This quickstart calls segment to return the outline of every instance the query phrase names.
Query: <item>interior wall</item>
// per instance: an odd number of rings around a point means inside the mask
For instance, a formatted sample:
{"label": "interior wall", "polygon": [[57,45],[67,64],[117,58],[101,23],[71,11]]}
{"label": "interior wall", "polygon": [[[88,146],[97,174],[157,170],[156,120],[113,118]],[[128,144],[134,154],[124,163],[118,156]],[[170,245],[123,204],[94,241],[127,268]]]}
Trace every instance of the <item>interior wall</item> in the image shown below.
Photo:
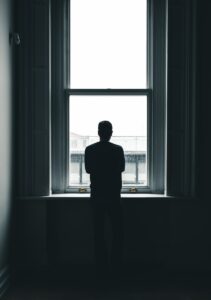
{"label": "interior wall", "polygon": [[[210,214],[207,204],[197,200],[181,198],[145,197],[141,198],[126,198],[122,199],[124,237],[123,252],[123,265],[135,267],[137,272],[141,275],[145,266],[149,272],[155,270],[159,271],[186,272],[211,272],[211,243],[208,237],[211,226]],[[57,197],[46,198],[31,198],[19,199],[18,216],[19,214],[16,236],[16,261],[18,270],[41,270],[49,267],[55,270],[57,266],[69,267],[69,274],[74,275],[73,266],[78,265],[90,266],[94,264],[94,240],[91,201],[86,198]],[[106,223],[107,240],[110,239],[109,223]]]}
{"label": "interior wall", "polygon": [[50,168],[49,164],[50,160],[50,103],[49,99],[50,95],[50,60],[49,19],[49,0],[18,0],[16,3],[16,17],[15,24],[17,32],[19,32],[21,39],[21,44],[16,53],[16,91],[17,99],[16,103],[17,111],[16,132],[17,136],[16,175],[16,195],[22,196],[43,195],[49,195],[50,189]]}
{"label": "interior wall", "polygon": [[8,265],[9,242],[10,236],[10,220],[11,214],[12,192],[12,174],[13,168],[12,164],[13,144],[12,136],[13,118],[13,81],[12,79],[13,75],[12,68],[13,70],[12,57],[12,47],[9,42],[9,34],[12,30],[12,0],[1,0],[0,3],[0,271]]}
{"label": "interior wall", "polygon": [[195,55],[196,43],[196,22],[197,18],[196,13],[196,0],[168,0],[168,43],[167,86],[167,191],[168,195],[176,196],[195,196],[195,163],[195,131],[196,127],[195,120],[195,103],[196,99],[195,95],[196,87],[195,81],[196,73],[196,59]]}
{"label": "interior wall", "polygon": [[[196,98],[196,121],[197,145],[196,149],[197,167],[195,171],[197,195],[197,199],[179,198],[151,198],[127,199],[123,200],[125,234],[124,255],[124,262],[146,263],[165,268],[183,270],[202,270],[211,271],[211,258],[210,254],[211,248],[210,231],[211,227],[210,208],[210,193],[209,188],[210,174],[210,148],[209,143],[210,135],[208,130],[210,126],[210,91],[209,82],[210,76],[209,71],[210,51],[207,33],[210,26],[211,20],[209,16],[210,6],[210,0],[197,0],[197,21],[195,35],[197,42],[197,53],[195,58],[197,63]],[[61,264],[72,263],[93,263],[93,235],[90,203],[88,199],[36,198],[27,197],[27,188],[23,194],[26,197],[17,199],[18,209],[18,216],[16,232],[16,260],[21,268],[30,267],[35,268],[50,265],[54,266],[56,261]],[[21,179],[24,185],[28,186],[28,193],[33,194],[27,179],[35,170],[30,164],[32,153],[37,155],[36,173],[35,178],[44,186],[49,184],[49,176],[39,177],[44,167],[47,171],[48,163],[41,153],[48,153],[48,147],[42,152],[42,140],[40,140],[40,152],[33,151],[33,144],[30,133],[29,138],[25,143],[28,150],[22,154],[23,167],[25,155],[29,158],[28,170]],[[172,39],[171,50],[171,57],[179,60],[179,56],[184,49]],[[30,97],[22,90],[20,95],[25,96],[25,100],[19,105],[24,117],[23,108],[30,107]],[[176,74],[175,67],[172,71],[173,93],[181,76]],[[22,27],[29,40],[32,29],[25,20]],[[28,123],[28,111],[33,118],[36,112],[31,108],[25,111],[24,129]],[[26,69],[32,65],[27,63],[32,60],[22,55],[22,62]],[[28,40],[25,45],[25,52],[32,51],[30,47],[33,43]],[[37,37],[39,47],[38,56],[42,58],[42,44]],[[42,120],[49,111],[48,103],[43,115],[39,115]],[[40,105],[39,112],[47,97],[42,96]],[[26,8],[30,1],[22,0]],[[178,0],[170,0],[173,4],[177,5]],[[29,84],[28,92],[33,94]],[[20,168],[20,175],[26,169]],[[45,1],[33,1],[37,3],[45,3]],[[174,171],[171,178],[174,184]],[[39,7],[38,15],[43,10]],[[175,34],[181,34],[176,29]],[[42,18],[37,15],[37,20]],[[34,193],[39,190],[34,188]],[[24,15],[24,9],[20,14]],[[176,46],[180,46],[180,52]],[[43,92],[47,89],[39,89]],[[176,170],[172,166],[172,171]]]}
{"label": "interior wall", "polygon": [[211,37],[208,33],[208,29],[211,25],[210,10],[211,12],[211,2],[207,0],[202,0],[197,3],[198,22],[197,25],[198,30],[197,43],[197,55],[198,59],[197,70],[197,108],[196,106],[197,114],[198,131],[197,138],[197,180],[196,184],[197,194],[201,196],[203,199],[209,203],[211,198],[210,195],[210,179],[211,157],[211,136],[210,132],[211,128],[211,120],[210,116],[211,108],[210,94],[211,94],[210,86],[211,48]]}

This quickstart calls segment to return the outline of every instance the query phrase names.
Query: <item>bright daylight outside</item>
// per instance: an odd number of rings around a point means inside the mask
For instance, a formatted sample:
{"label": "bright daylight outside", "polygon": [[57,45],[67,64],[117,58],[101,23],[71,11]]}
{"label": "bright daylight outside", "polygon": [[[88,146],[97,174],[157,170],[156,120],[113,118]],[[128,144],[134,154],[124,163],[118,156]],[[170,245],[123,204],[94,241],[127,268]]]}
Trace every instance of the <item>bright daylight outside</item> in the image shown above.
{"label": "bright daylight outside", "polygon": [[89,175],[85,173],[84,162],[84,153],[86,146],[98,141],[97,129],[99,121],[108,120],[113,124],[113,135],[110,141],[122,146],[125,154],[126,168],[123,174],[123,185],[136,186],[147,186],[148,182],[147,166],[148,144],[147,111],[148,95],[123,95],[86,95],[83,89],[118,89],[124,91],[124,89],[147,89],[147,0],[71,0],[70,23],[70,89],[81,89],[81,95],[70,95],[69,100],[69,186],[89,186]]}

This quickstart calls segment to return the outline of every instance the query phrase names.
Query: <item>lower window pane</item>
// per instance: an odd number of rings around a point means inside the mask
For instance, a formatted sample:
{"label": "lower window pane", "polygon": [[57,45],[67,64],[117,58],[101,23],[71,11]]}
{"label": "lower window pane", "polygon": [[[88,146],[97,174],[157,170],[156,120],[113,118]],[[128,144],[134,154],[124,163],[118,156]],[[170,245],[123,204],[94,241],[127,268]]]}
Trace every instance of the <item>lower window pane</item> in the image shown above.
{"label": "lower window pane", "polygon": [[113,135],[110,141],[123,147],[126,163],[125,170],[122,175],[123,186],[148,186],[147,162],[147,138],[147,96],[70,96],[69,103],[69,186],[86,186],[90,184],[89,175],[85,172],[84,161],[84,153],[86,146],[99,141],[98,133],[98,123],[103,120],[107,120],[111,122],[113,126]]}

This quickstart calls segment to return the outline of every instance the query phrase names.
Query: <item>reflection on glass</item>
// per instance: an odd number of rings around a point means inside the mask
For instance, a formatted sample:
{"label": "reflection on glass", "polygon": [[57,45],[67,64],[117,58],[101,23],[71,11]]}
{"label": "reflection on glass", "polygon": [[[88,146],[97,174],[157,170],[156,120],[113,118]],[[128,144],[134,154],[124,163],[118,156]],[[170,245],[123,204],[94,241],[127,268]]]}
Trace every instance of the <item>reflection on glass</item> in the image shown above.
{"label": "reflection on glass", "polygon": [[123,185],[132,185],[147,186],[147,96],[70,96],[69,127],[70,136],[69,163],[69,186],[89,185],[89,175],[85,172],[84,161],[84,153],[86,146],[99,141],[97,130],[98,123],[103,120],[109,120],[113,125],[113,134],[111,142],[121,145],[124,149],[126,165],[125,172],[122,173]]}
{"label": "reflection on glass", "polygon": [[71,57],[70,61],[71,79],[70,88],[77,88],[146,88],[147,60],[147,0],[71,0],[71,5],[70,18],[71,22],[70,27],[70,39]]}

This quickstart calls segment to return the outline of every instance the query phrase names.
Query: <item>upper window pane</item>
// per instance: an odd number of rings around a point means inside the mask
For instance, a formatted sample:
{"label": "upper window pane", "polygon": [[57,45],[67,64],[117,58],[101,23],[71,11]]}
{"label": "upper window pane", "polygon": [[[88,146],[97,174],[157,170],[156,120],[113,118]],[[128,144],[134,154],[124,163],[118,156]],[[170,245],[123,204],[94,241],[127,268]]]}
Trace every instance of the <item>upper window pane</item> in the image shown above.
{"label": "upper window pane", "polygon": [[115,88],[119,89],[126,88],[130,89],[137,88],[146,88],[147,82],[147,0],[71,0],[70,24],[71,28],[70,33],[71,34],[70,41],[70,68],[71,72],[70,77],[70,87],[79,89],[82,88],[91,88],[95,89],[100,88]]}

